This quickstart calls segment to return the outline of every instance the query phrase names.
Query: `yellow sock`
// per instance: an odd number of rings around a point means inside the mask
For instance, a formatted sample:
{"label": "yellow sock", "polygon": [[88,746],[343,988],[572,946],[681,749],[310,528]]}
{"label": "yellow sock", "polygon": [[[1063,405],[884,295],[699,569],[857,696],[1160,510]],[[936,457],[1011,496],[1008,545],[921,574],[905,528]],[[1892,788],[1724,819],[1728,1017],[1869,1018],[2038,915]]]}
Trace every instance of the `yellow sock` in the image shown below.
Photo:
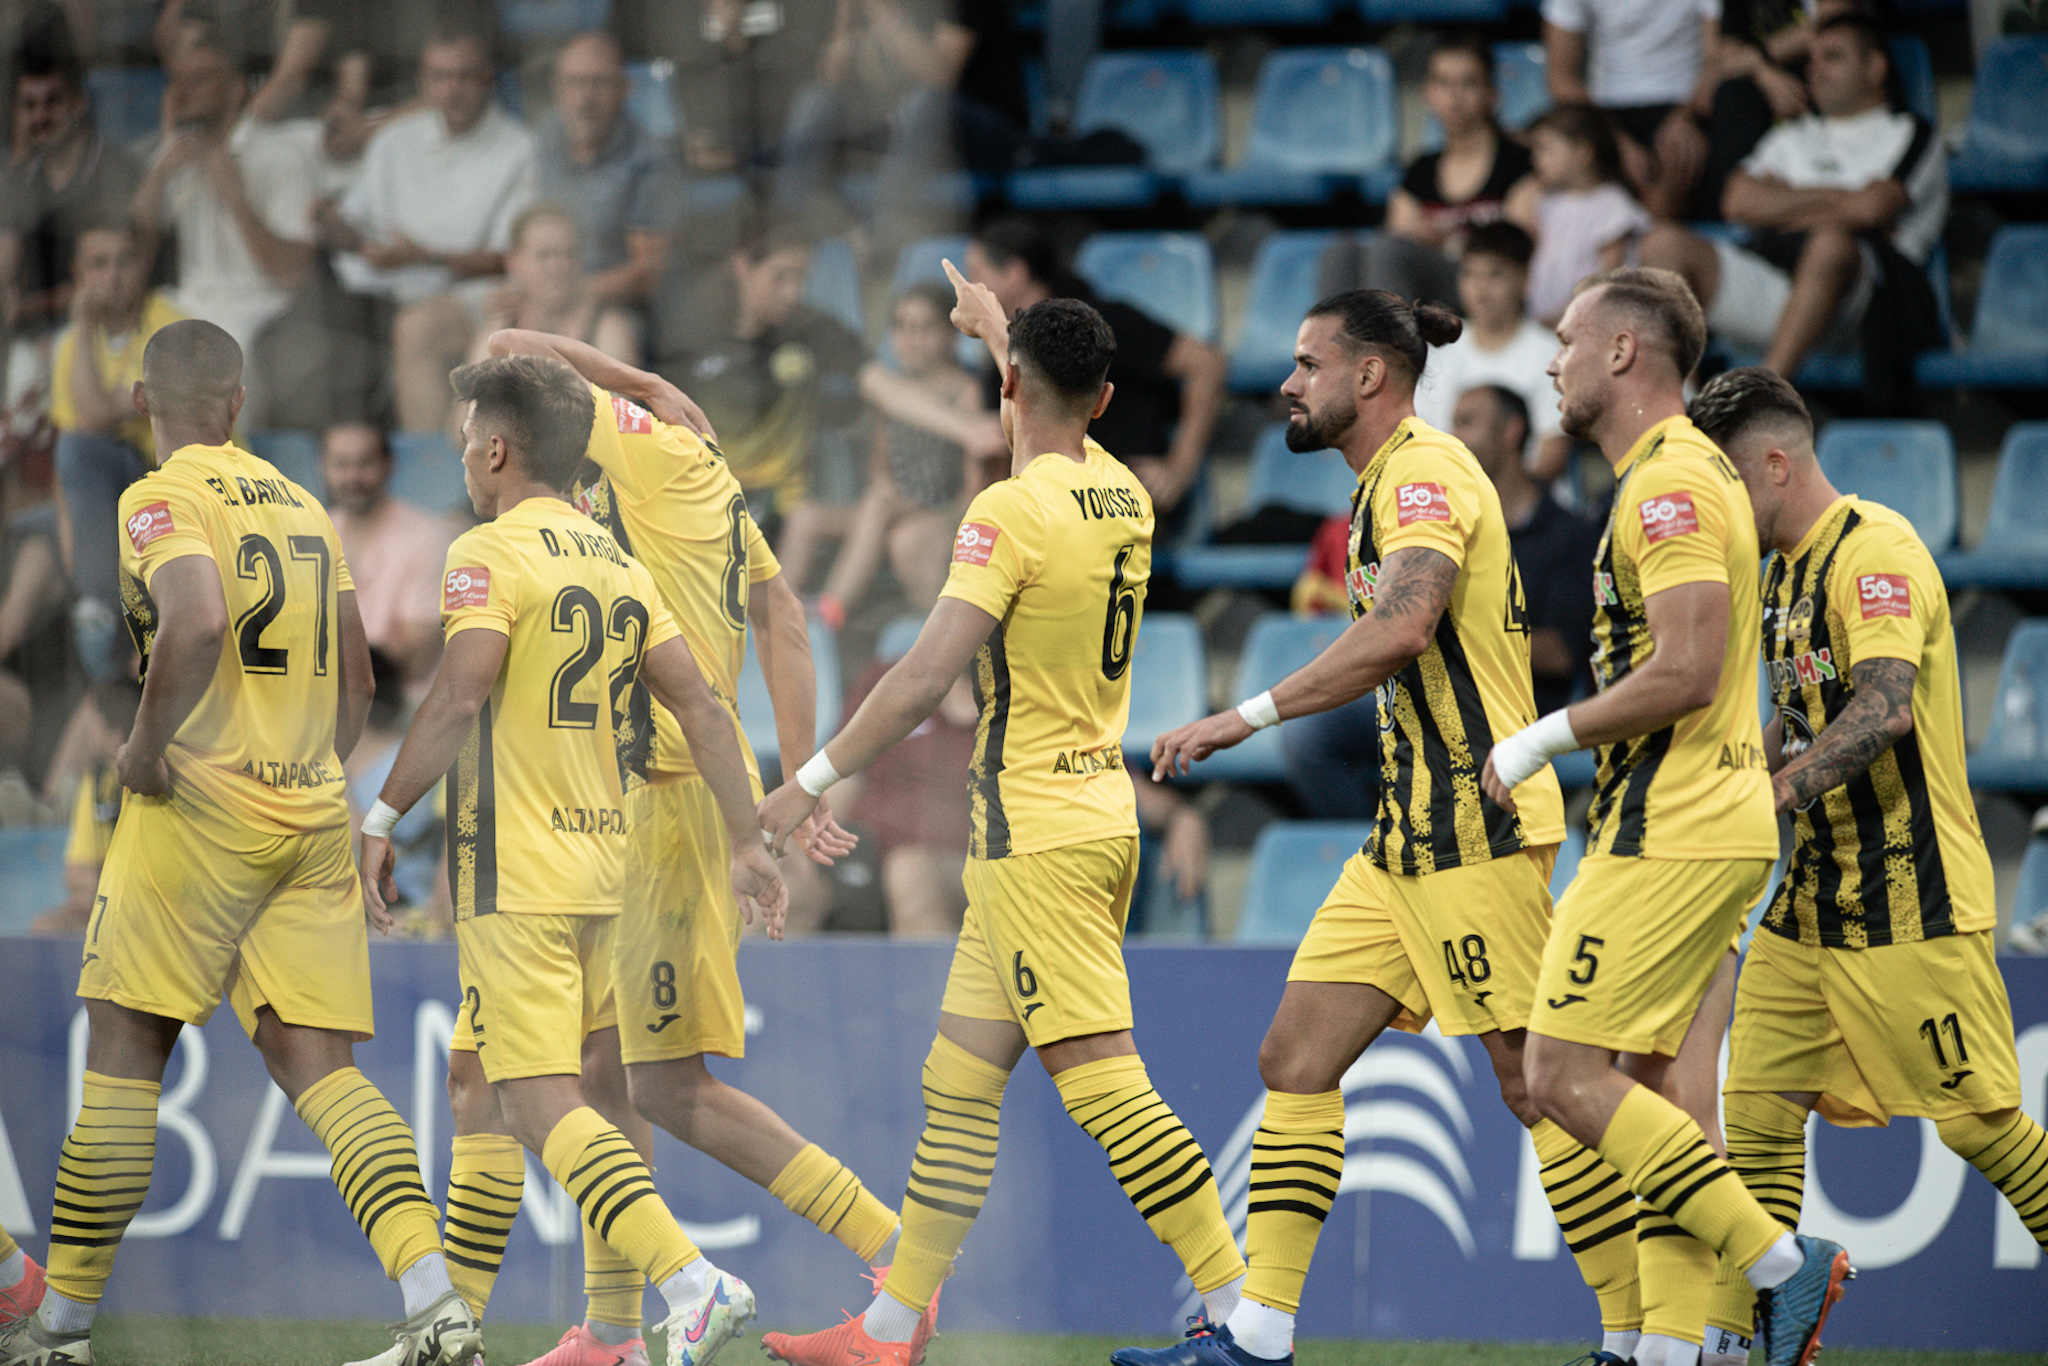
{"label": "yellow sock", "polygon": [[[1806,1110],[1774,1094],[1731,1092],[1724,1096],[1723,1118],[1729,1163],[1751,1194],[1782,1227],[1796,1230],[1803,1202]],[[1755,1335],[1756,1293],[1739,1266],[1726,1257],[1719,1260],[1706,1323],[1749,1339]]]}
{"label": "yellow sock", "polygon": [[973,1055],[943,1036],[936,1036],[922,1071],[927,1121],[916,1148],[903,1207],[902,1232],[893,1266],[881,1290],[917,1313],[922,1313],[951,1267],[952,1260],[985,1201],[997,1151],[999,1112],[1009,1073]]}
{"label": "yellow sock", "polygon": [[582,1231],[588,1321],[636,1329],[641,1326],[646,1280],[633,1264],[587,1227]]}
{"label": "yellow sock", "polygon": [[377,1088],[353,1066],[336,1070],[301,1094],[296,1112],[332,1154],[332,1177],[391,1280],[426,1255],[440,1251],[439,1213],[424,1191],[413,1133]]}
{"label": "yellow sock", "polygon": [[1052,1078],[1071,1118],[1105,1149],[1113,1175],[1156,1236],[1179,1256],[1198,1293],[1214,1290],[1246,1274],[1246,1268],[1223,1214],[1211,1168],[1198,1143],[1151,1085],[1141,1058],[1130,1054],[1068,1068]]}
{"label": "yellow sock", "polygon": [[153,1165],[160,1084],[112,1077],[86,1071],[77,1121],[61,1150],[51,1224],[47,1283],[66,1298],[85,1303],[99,1303],[124,1231],[146,1197]]}
{"label": "yellow sock", "polygon": [[1247,1279],[1242,1294],[1264,1305],[1290,1314],[1297,1313],[1301,1292],[1323,1224],[1336,1198],[1344,1163],[1344,1110],[1341,1090],[1306,1095],[1268,1091],[1253,1149],[1246,1230]]}
{"label": "yellow sock", "polygon": [[453,1285],[479,1321],[483,1317],[521,1201],[525,1171],[524,1151],[517,1140],[507,1135],[481,1134],[454,1137],[442,1245]]}
{"label": "yellow sock", "polygon": [[1726,1162],[1708,1145],[1697,1123],[1688,1114],[1648,1087],[1638,1084],[1629,1088],[1597,1145],[1600,1155],[1621,1174],[1629,1188],[1719,1255],[1730,1257],[1745,1271],[1762,1258],[1785,1232],[1743,1187]]}
{"label": "yellow sock", "polygon": [[1698,1344],[1702,1337],[1719,1263],[1714,1251],[1645,1202],[1639,1205],[1635,1232],[1642,1312],[1642,1332]]}
{"label": "yellow sock", "polygon": [[815,1144],[808,1144],[782,1169],[768,1189],[793,1212],[839,1240],[864,1261],[871,1262],[898,1227],[898,1216],[879,1201],[843,1164]]}
{"label": "yellow sock", "polygon": [[543,1164],[577,1203],[586,1224],[644,1275],[659,1285],[702,1254],[683,1232],[654,1187],[650,1169],[619,1130],[586,1105],[566,1114],[544,1141]]}
{"label": "yellow sock", "polygon": [[1541,1168],[1542,1182],[1560,1229],[1588,1287],[1596,1294],[1603,1329],[1609,1332],[1640,1330],[1644,1317],[1637,1263],[1636,1201],[1613,1168],[1550,1120],[1540,1120],[1530,1131]]}
{"label": "yellow sock", "polygon": [[2009,1199],[2025,1226],[2044,1250],[2048,1250],[2048,1132],[2024,1112],[2016,1109],[1989,1115],[1971,1115],[1940,1121],[1936,1127],[1945,1144],[1984,1174]]}

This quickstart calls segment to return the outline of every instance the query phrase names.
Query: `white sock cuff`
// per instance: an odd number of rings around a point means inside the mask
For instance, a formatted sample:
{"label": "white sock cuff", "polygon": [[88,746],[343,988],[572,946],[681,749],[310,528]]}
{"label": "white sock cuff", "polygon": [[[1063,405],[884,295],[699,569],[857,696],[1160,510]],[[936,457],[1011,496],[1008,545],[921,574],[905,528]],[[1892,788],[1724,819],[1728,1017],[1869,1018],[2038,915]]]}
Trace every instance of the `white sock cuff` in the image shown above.
{"label": "white sock cuff", "polygon": [[1744,1273],[1754,1287],[1760,1290],[1773,1289],[1794,1275],[1804,1263],[1804,1255],[1793,1233],[1787,1232],[1781,1234],[1769,1250]]}
{"label": "white sock cuff", "polygon": [[643,1337],[643,1331],[639,1326],[631,1327],[586,1319],[585,1329],[598,1341],[607,1346],[621,1346]]}
{"label": "white sock cuff", "polygon": [[398,1278],[408,1319],[431,1306],[443,1296],[454,1291],[443,1252],[435,1251],[424,1256],[401,1271]]}
{"label": "white sock cuff", "polygon": [[863,1316],[863,1326],[868,1335],[877,1342],[906,1343],[912,1339],[920,1314],[887,1293],[878,1293]]}
{"label": "white sock cuff", "polygon": [[47,1288],[38,1314],[44,1327],[52,1335],[73,1335],[89,1331],[99,1306],[95,1303],[89,1303],[73,1300],[52,1289]]}
{"label": "white sock cuff", "polygon": [[1257,1358],[1278,1360],[1292,1354],[1295,1322],[1294,1315],[1246,1297],[1240,1300],[1227,1325],[1235,1342],[1247,1354]]}

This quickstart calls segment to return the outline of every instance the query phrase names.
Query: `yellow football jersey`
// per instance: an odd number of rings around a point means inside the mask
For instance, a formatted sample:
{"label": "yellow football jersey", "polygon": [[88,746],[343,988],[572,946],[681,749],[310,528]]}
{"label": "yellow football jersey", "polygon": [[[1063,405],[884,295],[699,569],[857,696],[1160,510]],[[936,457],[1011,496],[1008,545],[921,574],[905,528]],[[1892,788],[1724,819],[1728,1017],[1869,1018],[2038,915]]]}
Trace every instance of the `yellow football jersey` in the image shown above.
{"label": "yellow football jersey", "polygon": [[960,526],[944,595],[977,605],[1000,622],[975,657],[974,680],[980,713],[969,772],[971,858],[997,859],[1137,833],[1134,791],[1123,766],[1122,741],[1129,710],[1130,666],[1149,576],[1154,519],[1149,497],[1130,471],[1090,440],[1081,463],[1050,453],[975,496]]}
{"label": "yellow football jersey", "polygon": [[449,777],[447,832],[449,877],[457,919],[495,912],[609,916],[621,908],[627,830],[623,792],[624,759],[615,738],[645,651],[680,634],[648,571],[621,549],[611,535],[563,500],[534,496],[458,538],[447,552],[442,622],[448,639],[465,630],[490,629],[508,637],[506,661]]}
{"label": "yellow football jersey", "polygon": [[1829,507],[1790,555],[1774,555],[1766,572],[1762,639],[1788,760],[1810,747],[1856,695],[1852,672],[1860,661],[1888,657],[1916,665],[1912,730],[1860,774],[1794,812],[1795,845],[1789,870],[1763,922],[1770,930],[1813,946],[1862,948],[1991,929],[1996,921],[1992,869],[1968,786],[1957,659],[1945,585],[1928,550],[1905,518],[1881,505],[1845,495]]}
{"label": "yellow football jersey", "polygon": [[1589,853],[1672,859],[1776,858],[1779,840],[1756,703],[1760,606],[1757,535],[1748,496],[1728,459],[1684,417],[1673,417],[1647,431],[1617,469],[1616,495],[1594,564],[1594,670],[1601,689],[1615,685],[1655,652],[1644,604],[1655,593],[1693,582],[1723,583],[1730,594],[1729,630],[1716,695],[1709,706],[1651,734],[1599,747]]}
{"label": "yellow football jersey", "polygon": [[266,462],[233,446],[180,448],[160,467],[126,489],[119,502],[124,612],[146,671],[158,624],[158,609],[149,589],[162,565],[195,554],[215,561],[223,585],[229,622],[210,686],[166,749],[171,774],[255,829],[283,835],[348,823],[343,772],[334,750],[339,678],[335,621],[338,593],[354,591],[337,535],[321,503]]}
{"label": "yellow football jersey", "polygon": [[[779,575],[779,564],[747,510],[745,498],[718,449],[686,428],[664,424],[633,402],[592,385],[596,414],[588,452],[591,461],[575,489],[576,505],[611,531],[620,546],[646,566],[713,692],[738,725],[737,684],[744,658],[751,586]],[[629,712],[628,762],[631,778],[695,776],[696,768],[672,713],[653,704],[644,687],[636,688]],[[753,752],[741,729],[741,747],[749,772],[758,778]]]}
{"label": "yellow football jersey", "polygon": [[1421,546],[1442,553],[1459,566],[1452,593],[1428,650],[1377,689],[1382,765],[1382,800],[1365,854],[1381,867],[1410,876],[1474,864],[1563,840],[1562,790],[1548,765],[1516,790],[1517,815],[1498,807],[1482,790],[1478,776],[1495,740],[1535,721],[1525,600],[1497,492],[1470,452],[1454,438],[1411,416],[1402,422],[1361,473],[1354,496],[1346,584],[1354,621],[1372,610],[1382,562],[1398,549]]}

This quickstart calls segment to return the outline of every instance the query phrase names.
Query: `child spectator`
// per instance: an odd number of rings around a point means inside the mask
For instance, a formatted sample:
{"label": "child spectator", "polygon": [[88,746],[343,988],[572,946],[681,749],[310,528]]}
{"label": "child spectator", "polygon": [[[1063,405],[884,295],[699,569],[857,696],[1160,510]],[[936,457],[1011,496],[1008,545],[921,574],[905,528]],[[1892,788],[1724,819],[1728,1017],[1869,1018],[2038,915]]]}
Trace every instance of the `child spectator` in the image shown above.
{"label": "child spectator", "polygon": [[488,356],[488,340],[493,331],[508,328],[526,329],[574,338],[628,364],[637,363],[639,347],[635,322],[624,309],[606,305],[593,290],[591,277],[584,270],[578,222],[569,207],[548,202],[527,208],[514,222],[506,262],[506,284],[493,295],[471,347],[472,361]]}
{"label": "child spectator", "polygon": [[1531,129],[1535,182],[1520,189],[1510,202],[1509,215],[1529,230],[1537,242],[1530,267],[1528,306],[1530,314],[1545,326],[1554,326],[1561,317],[1580,278],[1624,263],[1636,238],[1650,227],[1651,217],[1625,186],[1618,143],[1606,116],[1594,105],[1560,105],[1541,116]]}

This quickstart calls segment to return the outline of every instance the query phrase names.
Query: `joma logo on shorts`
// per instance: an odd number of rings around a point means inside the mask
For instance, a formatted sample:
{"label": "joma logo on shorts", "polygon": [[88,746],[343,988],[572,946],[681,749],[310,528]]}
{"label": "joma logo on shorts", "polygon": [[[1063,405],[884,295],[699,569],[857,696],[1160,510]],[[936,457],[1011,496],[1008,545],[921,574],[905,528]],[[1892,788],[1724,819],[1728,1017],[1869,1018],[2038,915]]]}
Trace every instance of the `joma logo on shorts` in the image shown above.
{"label": "joma logo on shorts", "polygon": [[623,812],[615,809],[567,808],[556,807],[552,813],[552,829],[557,832],[587,834],[618,834],[627,831]]}

